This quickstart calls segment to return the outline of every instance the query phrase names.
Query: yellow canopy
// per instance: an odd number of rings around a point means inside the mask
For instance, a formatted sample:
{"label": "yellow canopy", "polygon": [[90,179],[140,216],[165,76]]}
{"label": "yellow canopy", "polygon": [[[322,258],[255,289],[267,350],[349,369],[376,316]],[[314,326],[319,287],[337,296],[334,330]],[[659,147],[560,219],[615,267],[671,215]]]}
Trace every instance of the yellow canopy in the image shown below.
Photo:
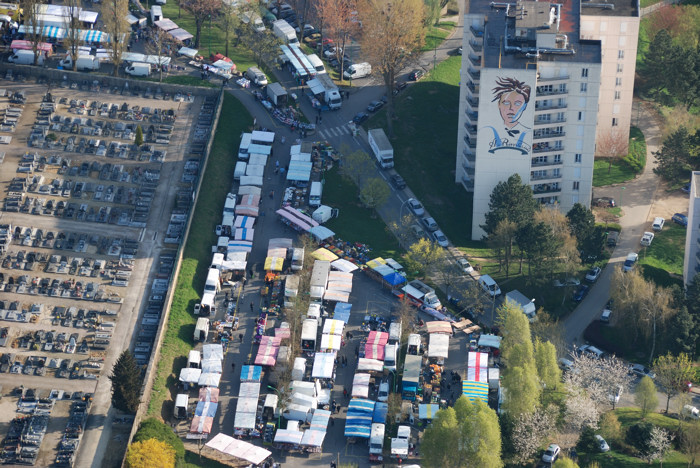
{"label": "yellow canopy", "polygon": [[386,261],[382,258],[381,257],[377,257],[377,258],[371,260],[366,263],[367,267],[374,268],[380,265],[385,265]]}
{"label": "yellow canopy", "polygon": [[333,261],[338,259],[339,257],[329,250],[325,248],[321,248],[311,253],[312,257],[318,260],[329,261]]}
{"label": "yellow canopy", "polygon": [[264,270],[269,271],[282,271],[283,267],[284,259],[277,257],[266,257],[264,266]]}

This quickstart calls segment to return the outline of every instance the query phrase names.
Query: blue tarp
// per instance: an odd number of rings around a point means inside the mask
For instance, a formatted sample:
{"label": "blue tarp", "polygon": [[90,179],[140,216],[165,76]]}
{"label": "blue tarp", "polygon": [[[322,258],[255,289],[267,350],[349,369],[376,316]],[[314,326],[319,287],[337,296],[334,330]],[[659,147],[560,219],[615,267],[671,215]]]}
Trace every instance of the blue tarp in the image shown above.
{"label": "blue tarp", "polygon": [[313,415],[310,425],[310,430],[326,431],[329,421],[331,414],[329,410],[315,409]]}
{"label": "blue tarp", "polygon": [[354,425],[346,424],[345,429],[344,435],[347,437],[352,437],[369,438],[371,431],[371,426],[358,425]]}
{"label": "blue tarp", "polygon": [[201,401],[197,403],[195,412],[195,416],[210,417],[214,417],[216,413],[218,407],[218,403],[206,402]]}
{"label": "blue tarp", "polygon": [[377,402],[374,409],[373,413],[372,422],[375,423],[381,423],[385,424],[388,411],[388,403]]}
{"label": "blue tarp", "polygon": [[393,286],[396,286],[402,284],[406,282],[406,278],[400,274],[395,272],[391,273],[383,276],[383,279],[389,284]]}
{"label": "blue tarp", "polygon": [[334,319],[343,321],[346,325],[348,323],[350,315],[350,313],[346,311],[335,311],[333,317]]}
{"label": "blue tarp", "polygon": [[309,231],[310,234],[314,236],[317,240],[322,241],[335,236],[334,232],[324,226],[313,226]]}
{"label": "blue tarp", "polygon": [[244,365],[241,369],[240,379],[244,382],[260,382],[261,378],[262,370],[262,366],[256,366]]}
{"label": "blue tarp", "polygon": [[361,412],[372,413],[374,409],[375,402],[370,400],[362,399],[356,399],[351,400],[348,406],[348,413],[353,410]]}
{"label": "blue tarp", "polygon": [[341,312],[339,311],[350,313],[352,306],[352,304],[343,302],[339,302],[335,304],[334,312],[336,313]]}

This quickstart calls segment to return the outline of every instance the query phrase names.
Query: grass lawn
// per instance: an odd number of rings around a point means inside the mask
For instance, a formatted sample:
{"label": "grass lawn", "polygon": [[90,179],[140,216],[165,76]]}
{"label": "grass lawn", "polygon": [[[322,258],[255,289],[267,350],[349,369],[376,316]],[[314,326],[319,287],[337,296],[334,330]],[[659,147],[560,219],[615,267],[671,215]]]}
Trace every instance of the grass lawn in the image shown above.
{"label": "grass lawn", "polygon": [[[454,181],[457,134],[457,115],[459,107],[459,72],[462,57],[455,56],[447,59],[397,98],[395,102],[396,114],[401,117],[393,122],[394,134],[390,139],[394,148],[396,170],[400,173],[417,197],[429,211],[455,246],[462,247],[467,245],[471,236],[472,196]],[[370,119],[365,128],[386,128],[386,113],[383,109]],[[430,116],[425,113],[429,108]]]}
{"label": "grass lawn", "polygon": [[640,263],[643,265],[648,265],[665,271],[671,274],[679,275],[683,274],[684,253],[686,228],[669,221],[661,232],[656,233],[651,246],[642,249],[640,253]]}
{"label": "grass lawn", "polygon": [[430,27],[426,32],[425,39],[425,43],[422,49],[423,52],[433,50],[440,46],[447,37],[451,33],[455,26],[455,22],[441,22],[434,26]]}
{"label": "grass lawn", "polygon": [[401,250],[397,240],[387,229],[382,219],[377,216],[372,217],[369,210],[361,206],[357,197],[357,189],[353,182],[342,177],[336,168],[326,172],[323,196],[325,203],[340,210],[340,216],[328,222],[325,225],[345,241],[366,243],[372,250],[370,257],[380,256],[387,258],[398,258]]}
{"label": "grass lawn", "polygon": [[636,172],[628,163],[620,159],[613,160],[611,166],[607,158],[602,159],[596,159],[594,163],[593,180],[593,186],[597,187],[626,182],[629,180],[634,179]]}
{"label": "grass lawn", "polygon": [[[593,461],[597,461],[601,468],[627,468],[649,466],[646,462],[639,458],[634,457],[617,451],[615,446],[611,445],[611,451],[604,454],[599,453],[595,454],[591,454],[579,453],[579,466],[588,466],[588,462]],[[641,420],[641,411],[637,408],[619,408],[613,411],[617,416],[623,428],[626,429]],[[657,426],[664,428],[674,433],[678,430],[679,421],[659,413],[651,413],[647,416],[646,420]],[[676,451],[671,451],[663,458],[663,467],[679,468],[688,466],[688,460],[686,456]]]}
{"label": "grass lawn", "polygon": [[182,265],[180,270],[168,321],[148,410],[148,416],[161,417],[172,409],[164,407],[164,402],[175,398],[171,393],[175,385],[179,371],[186,363],[187,354],[192,346],[194,328],[196,320],[192,310],[202,291],[211,257],[211,246],[215,241],[214,227],[220,219],[226,194],[230,188],[235,162],[230,149],[237,147],[240,133],[252,125],[252,118],[241,103],[226,92],[223,106],[207,168],[204,177],[206,181],[202,186],[195,209],[192,226],[184,252]]}

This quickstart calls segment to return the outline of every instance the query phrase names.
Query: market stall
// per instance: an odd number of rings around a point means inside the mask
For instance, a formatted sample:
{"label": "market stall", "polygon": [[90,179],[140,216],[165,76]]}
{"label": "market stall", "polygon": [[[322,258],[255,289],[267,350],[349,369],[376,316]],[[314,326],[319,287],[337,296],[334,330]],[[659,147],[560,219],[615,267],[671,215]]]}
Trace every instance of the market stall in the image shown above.
{"label": "market stall", "polygon": [[335,375],[335,362],[336,352],[326,353],[317,352],[314,356],[314,361],[312,371],[312,378],[329,379],[333,379]]}
{"label": "market stall", "polygon": [[202,373],[202,370],[198,368],[182,368],[180,372],[179,381],[185,384],[198,384],[199,380]]}
{"label": "market stall", "polygon": [[433,358],[445,359],[448,357],[449,343],[449,335],[436,333],[429,334],[428,357]]}
{"label": "market stall", "polygon": [[279,349],[281,338],[277,337],[263,336],[261,339],[257,354],[255,360],[255,365],[268,366],[273,366],[276,364],[276,360]]}
{"label": "market stall", "polygon": [[239,228],[248,229],[253,228],[257,218],[255,217],[242,215],[235,218],[233,227],[237,229]]}
{"label": "market stall", "polygon": [[343,302],[337,302],[335,305],[333,317],[334,319],[342,321],[346,324],[348,323],[350,317],[350,313],[352,306],[351,304]]}
{"label": "market stall", "polygon": [[364,358],[377,360],[379,361],[383,361],[385,356],[385,346],[388,342],[389,335],[386,332],[370,331],[369,335],[364,345]]}
{"label": "market stall", "polygon": [[202,373],[215,373],[222,374],[222,364],[221,360],[215,359],[211,359],[207,360],[202,360]]}
{"label": "market stall", "polygon": [[378,360],[374,359],[364,358],[359,358],[358,362],[357,371],[383,372],[383,361]]}
{"label": "market stall", "polygon": [[247,241],[251,241],[251,243],[254,239],[255,230],[251,228],[237,228],[235,231],[235,235],[234,239],[238,241],[241,240]]}
{"label": "market stall", "polygon": [[199,388],[198,400],[199,402],[209,401],[214,403],[218,403],[219,397],[219,389],[210,387]]}
{"label": "market stall", "polygon": [[440,406],[436,404],[419,404],[419,418],[424,420],[429,419],[433,419],[438,410],[440,410]]}
{"label": "market stall", "polygon": [[221,377],[221,373],[217,373],[213,372],[206,373],[202,372],[198,380],[198,385],[201,387],[218,387],[220,382]]}
{"label": "market stall", "polygon": [[200,368],[201,362],[201,355],[200,351],[194,350],[190,350],[188,354],[188,360],[187,367],[190,368]]}
{"label": "market stall", "polygon": [[320,248],[311,253],[312,257],[317,260],[332,262],[336,261],[339,257],[335,254],[329,250],[325,248]]}
{"label": "market stall", "polygon": [[358,269],[358,266],[351,262],[345,259],[338,259],[331,262],[331,267],[342,272],[348,273],[352,273],[354,271]]}
{"label": "market stall", "polygon": [[324,226],[315,226],[310,229],[309,233],[313,236],[312,237],[319,242],[325,241],[331,239],[335,236],[335,232]]}
{"label": "market stall", "polygon": [[425,325],[429,334],[443,334],[452,335],[452,328],[451,324],[443,321],[431,321],[425,323]]}
{"label": "market stall", "polygon": [[371,430],[372,418],[375,403],[371,400],[356,398],[351,400],[348,406],[346,418],[346,422],[344,434],[347,437],[369,438]]}
{"label": "market stall", "polygon": [[358,373],[354,375],[351,397],[355,397],[364,398],[368,398],[369,392],[369,386],[371,377],[370,374],[364,373]]}
{"label": "market stall", "polygon": [[236,252],[251,252],[252,248],[252,241],[243,241],[229,240],[227,246],[227,253]]}
{"label": "market stall", "polygon": [[244,441],[239,440],[224,434],[219,433],[210,440],[205,446],[239,459],[244,460],[254,465],[261,465],[271,455],[270,451]]}
{"label": "market stall", "polygon": [[321,339],[321,343],[319,349],[322,351],[339,351],[341,347],[342,342],[342,338],[338,335],[322,334]]}
{"label": "market stall", "polygon": [[323,331],[324,334],[343,336],[342,335],[345,323],[339,320],[327,318],[324,322]]}

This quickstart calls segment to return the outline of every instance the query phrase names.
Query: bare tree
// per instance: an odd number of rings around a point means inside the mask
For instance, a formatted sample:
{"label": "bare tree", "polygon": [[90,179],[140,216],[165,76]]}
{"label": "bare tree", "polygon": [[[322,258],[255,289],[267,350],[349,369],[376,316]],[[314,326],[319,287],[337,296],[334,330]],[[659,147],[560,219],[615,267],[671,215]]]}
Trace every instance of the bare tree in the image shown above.
{"label": "bare tree", "polygon": [[222,9],[222,4],[221,0],[180,0],[183,1],[182,7],[194,17],[196,32],[195,31],[194,47],[196,48],[200,47],[201,35],[201,30],[205,20],[216,18]]}
{"label": "bare tree", "polygon": [[156,57],[159,74],[159,82],[162,82],[163,71],[164,66],[168,63],[172,53],[172,49],[176,46],[176,41],[169,33],[158,27],[154,27],[151,31],[149,38],[146,44],[146,49],[148,53]]}
{"label": "bare tree", "polygon": [[596,141],[596,156],[607,158],[609,164],[608,169],[608,173],[610,173],[613,161],[627,155],[629,144],[628,134],[619,128],[612,128],[601,135],[599,135]]}
{"label": "bare tree", "polygon": [[64,17],[64,27],[66,34],[63,40],[63,44],[66,48],[71,59],[73,72],[77,70],[77,62],[79,55],[79,50],[82,43],[80,36],[80,24],[79,20],[80,4],[80,0],[67,0],[63,3],[66,9],[67,16]]}
{"label": "bare tree", "polygon": [[393,126],[394,110],[392,93],[396,77],[407,65],[415,61],[424,42],[424,30],[423,26],[424,10],[423,0],[397,0],[390,2],[379,0],[359,0],[358,9],[363,31],[361,41],[361,48],[368,61],[372,66],[374,72],[378,72],[382,76],[386,90],[387,102],[387,122],[389,136],[393,136]]}
{"label": "bare tree", "polygon": [[[512,251],[517,231],[517,224],[507,219],[502,219],[497,225],[493,233],[489,235],[488,240],[489,244],[493,245],[499,255],[499,269],[501,265],[505,266],[506,276],[507,278],[509,275],[509,269],[512,256]],[[522,263],[519,268],[522,270]]]}
{"label": "bare tree", "polygon": [[407,246],[419,239],[416,236],[413,232],[410,227],[413,223],[414,218],[410,215],[405,215],[398,221],[390,221],[388,224],[386,229],[397,238],[402,246]]}
{"label": "bare tree", "polygon": [[41,0],[22,0],[21,5],[24,17],[25,36],[29,41],[31,43],[34,56],[34,65],[37,65],[40,52],[39,46],[43,42],[44,36],[44,26],[43,21],[40,15],[40,10]]}
{"label": "bare tree", "polygon": [[101,6],[101,16],[104,22],[106,32],[110,35],[111,45],[111,58],[114,68],[113,76],[118,76],[119,68],[122,62],[122,55],[127,48],[130,31],[130,27],[126,19],[128,12],[128,0],[103,0]]}
{"label": "bare tree", "polygon": [[700,455],[700,423],[694,422],[684,426],[680,436],[680,447],[682,452],[688,457],[689,461],[688,467],[695,466],[695,461]]}
{"label": "bare tree", "polygon": [[257,32],[250,24],[241,29],[243,35],[242,39],[245,41],[252,52],[256,63],[260,67],[264,61],[273,62],[280,53],[281,40],[269,30]]}
{"label": "bare tree", "polygon": [[322,22],[325,26],[328,35],[338,47],[335,49],[336,57],[340,63],[340,75],[342,79],[344,63],[342,59],[349,38],[359,30],[356,14],[357,5],[355,0],[318,0],[319,8],[319,13],[323,15]]}
{"label": "bare tree", "polygon": [[219,17],[219,25],[224,34],[225,55],[229,57],[229,48],[232,37],[234,40],[234,46],[238,46],[243,37],[247,37],[250,43],[256,39],[255,34],[258,32],[254,30],[254,20],[258,15],[256,5],[249,3],[237,4],[223,1]]}

